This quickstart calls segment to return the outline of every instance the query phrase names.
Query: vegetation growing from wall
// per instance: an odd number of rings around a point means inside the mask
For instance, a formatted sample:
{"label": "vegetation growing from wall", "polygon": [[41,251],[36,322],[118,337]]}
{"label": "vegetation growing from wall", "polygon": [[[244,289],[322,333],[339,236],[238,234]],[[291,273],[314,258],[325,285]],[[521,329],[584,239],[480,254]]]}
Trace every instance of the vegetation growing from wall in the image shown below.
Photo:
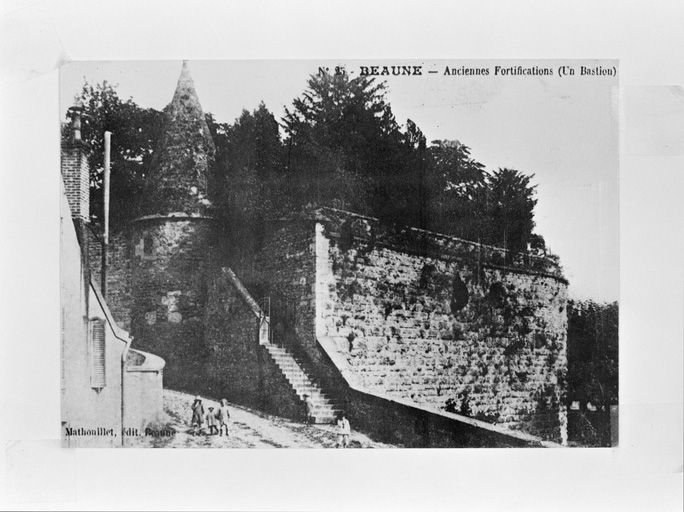
{"label": "vegetation growing from wall", "polygon": [[581,408],[586,408],[587,401],[600,408],[618,404],[618,316],[619,310],[617,302],[609,303],[598,303],[590,300],[578,301],[570,300],[568,304],[568,396],[569,404],[575,401],[579,401]]}
{"label": "vegetation growing from wall", "polygon": [[614,431],[617,427],[610,409],[618,405],[618,317],[619,309],[617,303],[602,303],[587,300],[583,301],[570,301],[568,305],[568,385],[567,404],[569,408],[568,415],[568,435],[570,444],[584,446],[611,446],[614,440]]}

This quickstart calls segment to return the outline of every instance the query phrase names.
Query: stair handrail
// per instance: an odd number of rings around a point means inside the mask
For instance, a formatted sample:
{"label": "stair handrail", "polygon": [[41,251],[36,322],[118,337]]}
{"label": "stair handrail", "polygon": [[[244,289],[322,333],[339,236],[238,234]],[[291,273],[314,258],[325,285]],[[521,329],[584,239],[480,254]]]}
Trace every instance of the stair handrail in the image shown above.
{"label": "stair handrail", "polygon": [[242,283],[232,269],[228,267],[223,267],[222,272],[237,291],[239,295],[251,310],[259,321],[259,345],[265,345],[270,343],[270,316],[266,314],[255,299],[251,295],[247,289]]}

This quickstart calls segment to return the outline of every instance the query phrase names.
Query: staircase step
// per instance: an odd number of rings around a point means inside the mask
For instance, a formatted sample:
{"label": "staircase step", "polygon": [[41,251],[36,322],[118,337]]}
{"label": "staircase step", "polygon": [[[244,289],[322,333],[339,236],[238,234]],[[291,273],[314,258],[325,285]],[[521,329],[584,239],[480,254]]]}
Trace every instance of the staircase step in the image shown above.
{"label": "staircase step", "polygon": [[306,370],[306,364],[301,360],[293,356],[286,348],[275,345],[266,345],[267,350],[279,369],[299,398],[303,401],[304,395],[308,395],[312,405],[313,416],[316,423],[330,423],[335,421],[342,408],[340,402],[328,393],[324,393],[316,379],[308,374]]}

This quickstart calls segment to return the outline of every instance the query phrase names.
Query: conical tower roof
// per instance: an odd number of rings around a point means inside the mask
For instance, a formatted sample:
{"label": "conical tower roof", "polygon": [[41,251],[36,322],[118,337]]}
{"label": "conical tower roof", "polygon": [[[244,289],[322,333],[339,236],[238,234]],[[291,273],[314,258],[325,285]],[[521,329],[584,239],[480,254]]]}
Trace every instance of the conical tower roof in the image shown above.
{"label": "conical tower roof", "polygon": [[164,110],[164,118],[162,131],[147,180],[147,204],[145,214],[167,214],[172,213],[201,214],[205,213],[209,204],[207,197],[207,179],[214,159],[215,147],[187,64],[184,60],[182,69],[172,101]]}

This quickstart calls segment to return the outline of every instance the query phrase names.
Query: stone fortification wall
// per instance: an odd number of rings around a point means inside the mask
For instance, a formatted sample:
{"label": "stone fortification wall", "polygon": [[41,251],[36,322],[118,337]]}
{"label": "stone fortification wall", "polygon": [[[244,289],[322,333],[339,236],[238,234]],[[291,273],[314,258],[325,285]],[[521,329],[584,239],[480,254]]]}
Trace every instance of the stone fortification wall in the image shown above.
{"label": "stone fortification wall", "polygon": [[346,354],[350,367],[365,389],[382,395],[404,399],[532,433],[557,442],[566,440],[566,419],[563,401],[566,367],[566,283],[551,262],[539,261],[532,267],[505,267],[501,263],[521,264],[519,259],[497,260],[497,250],[453,238],[417,230],[390,233],[371,219],[335,211],[323,211],[316,226],[316,331],[318,336],[333,336],[347,340],[340,349]]}
{"label": "stone fortification wall", "polygon": [[322,362],[315,334],[315,308],[316,272],[314,226],[310,220],[303,220],[274,225],[270,235],[266,237],[262,249],[257,258],[258,279],[264,294],[270,296],[272,314],[271,323],[274,343],[292,346],[295,342],[315,364]]}
{"label": "stone fortification wall", "polygon": [[194,389],[197,380],[201,378],[201,360],[208,354],[204,336],[204,309],[207,298],[206,282],[211,262],[211,252],[213,245],[212,218],[180,216],[176,217],[160,216],[138,219],[132,227],[130,237],[131,331],[136,341],[136,347],[157,354],[166,361],[165,382],[171,387],[183,389]]}

